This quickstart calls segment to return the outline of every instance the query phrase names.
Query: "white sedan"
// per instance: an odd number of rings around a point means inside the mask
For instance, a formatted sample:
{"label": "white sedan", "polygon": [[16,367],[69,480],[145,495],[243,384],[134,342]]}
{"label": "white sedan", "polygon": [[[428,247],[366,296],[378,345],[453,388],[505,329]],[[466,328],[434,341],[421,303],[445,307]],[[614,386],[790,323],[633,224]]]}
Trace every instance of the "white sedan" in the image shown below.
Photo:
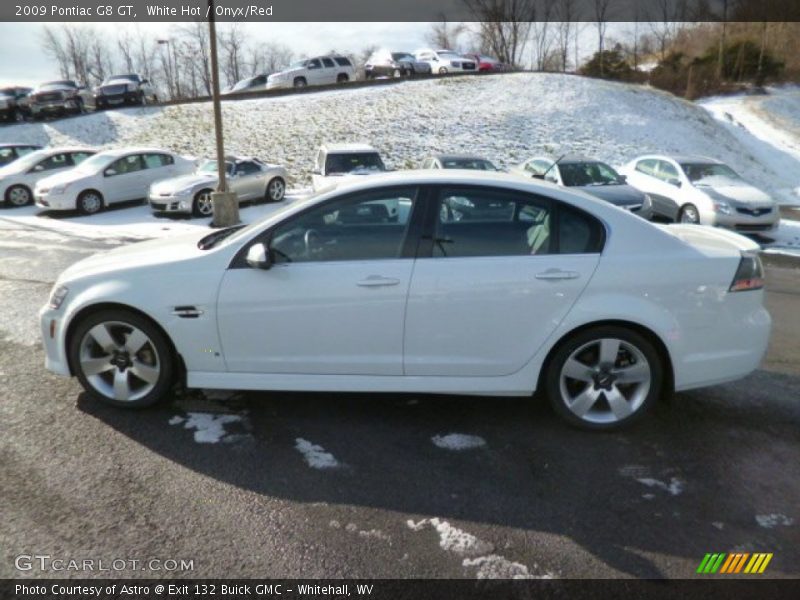
{"label": "white sedan", "polygon": [[94,149],[82,147],[60,147],[40,150],[27,154],[0,169],[0,196],[8,206],[25,206],[33,201],[33,190],[37,182],[44,178],[75,167],[98,151]]}
{"label": "white sedan", "polygon": [[[186,213],[199,217],[210,216],[214,213],[211,195],[218,182],[217,161],[206,161],[195,173],[157,182],[151,186],[148,197],[151,206],[154,212],[170,213]],[[260,201],[279,202],[284,198],[288,176],[286,169],[280,165],[264,163],[253,157],[227,156],[226,161],[227,184],[230,190],[236,193],[239,202],[255,202]]]}
{"label": "white sedan", "polygon": [[190,388],[430,393],[525,396],[542,389],[560,415],[579,427],[604,430],[627,424],[642,416],[666,390],[686,390],[738,379],[757,368],[769,343],[770,317],[763,305],[763,275],[755,243],[735,233],[697,226],[656,226],[589,195],[506,174],[447,171],[412,171],[371,177],[288,206],[250,225],[132,245],[82,260],[61,274],[40,314],[48,370],[77,377],[92,397],[119,407],[144,407],[168,396],[175,381],[182,381]]}
{"label": "white sedan", "polygon": [[165,150],[150,148],[125,148],[100,152],[74,168],[38,181],[34,190],[36,205],[49,210],[77,210],[84,214],[95,214],[110,204],[147,198],[150,185],[160,180],[192,172],[196,167],[195,162]]}
{"label": "white sedan", "polygon": [[719,161],[705,157],[649,155],[639,157],[620,168],[619,172],[627,177],[628,183],[648,194],[652,198],[653,211],[656,215],[684,223],[724,227],[745,233],[770,231],[776,228],[780,218],[777,204],[769,195],[746,182],[730,167]]}

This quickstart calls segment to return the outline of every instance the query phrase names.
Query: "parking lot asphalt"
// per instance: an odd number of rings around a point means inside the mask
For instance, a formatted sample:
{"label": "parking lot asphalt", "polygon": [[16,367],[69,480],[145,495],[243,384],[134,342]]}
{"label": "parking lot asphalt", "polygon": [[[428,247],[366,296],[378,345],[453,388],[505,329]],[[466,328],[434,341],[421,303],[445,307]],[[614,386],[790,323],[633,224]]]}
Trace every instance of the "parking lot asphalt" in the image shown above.
{"label": "parking lot asphalt", "polygon": [[0,577],[108,577],[108,572],[16,570],[15,556],[44,553],[58,559],[192,559],[193,571],[125,570],[111,575],[126,577],[635,577],[692,577],[706,552],[774,552],[765,577],[799,577],[800,569],[800,269],[767,267],[767,303],[775,323],[770,349],[760,371],[739,382],[676,395],[635,428],[620,433],[590,434],[564,426],[542,399],[518,399],[385,395],[191,392],[148,411],[119,411],[90,401],[76,382],[46,373],[35,317],[60,269],[113,243],[65,238],[42,232],[4,229],[0,241],[0,495],[4,520],[0,532]]}

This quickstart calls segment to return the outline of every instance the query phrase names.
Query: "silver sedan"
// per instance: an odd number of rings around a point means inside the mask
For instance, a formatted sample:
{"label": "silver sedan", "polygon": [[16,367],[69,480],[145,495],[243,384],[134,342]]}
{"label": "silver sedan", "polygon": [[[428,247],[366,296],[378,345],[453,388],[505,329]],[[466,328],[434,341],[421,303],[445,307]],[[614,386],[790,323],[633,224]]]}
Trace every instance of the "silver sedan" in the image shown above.
{"label": "silver sedan", "polygon": [[[165,213],[184,213],[199,217],[207,217],[213,214],[211,195],[217,185],[218,179],[216,161],[206,161],[195,173],[157,182],[151,186],[148,197],[149,202],[154,212]],[[284,198],[288,176],[286,169],[279,165],[264,163],[255,158],[249,157],[228,156],[226,160],[226,171],[230,190],[236,193],[239,202],[279,202]]]}

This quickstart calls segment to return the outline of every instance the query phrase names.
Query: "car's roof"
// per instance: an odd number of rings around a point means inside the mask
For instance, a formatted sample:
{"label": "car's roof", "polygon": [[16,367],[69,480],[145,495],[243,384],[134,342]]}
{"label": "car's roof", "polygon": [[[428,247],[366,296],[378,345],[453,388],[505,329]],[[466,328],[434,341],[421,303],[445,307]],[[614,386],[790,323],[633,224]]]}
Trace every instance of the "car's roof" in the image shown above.
{"label": "car's roof", "polygon": [[121,156],[136,153],[157,153],[174,155],[175,153],[162,148],[146,147],[126,147],[122,148],[116,148],[104,150],[101,153],[108,156]]}
{"label": "car's roof", "polygon": [[43,151],[54,154],[66,152],[90,152],[97,153],[99,149],[85,146],[60,146],[58,147],[47,147],[40,150]]}
{"label": "car's roof", "polygon": [[4,148],[8,148],[27,147],[42,148],[43,146],[39,144],[31,143],[0,143],[0,147]]}
{"label": "car's roof", "polygon": [[723,164],[722,162],[716,159],[699,155],[667,154],[653,154],[651,155],[644,155],[636,158],[635,161],[650,159],[657,159],[661,160],[665,159],[674,161],[678,163],[698,163],[719,164]]}
{"label": "car's roof", "polygon": [[364,143],[338,143],[334,144],[322,144],[321,149],[327,153],[346,153],[369,152],[377,152],[377,150],[368,144]]}

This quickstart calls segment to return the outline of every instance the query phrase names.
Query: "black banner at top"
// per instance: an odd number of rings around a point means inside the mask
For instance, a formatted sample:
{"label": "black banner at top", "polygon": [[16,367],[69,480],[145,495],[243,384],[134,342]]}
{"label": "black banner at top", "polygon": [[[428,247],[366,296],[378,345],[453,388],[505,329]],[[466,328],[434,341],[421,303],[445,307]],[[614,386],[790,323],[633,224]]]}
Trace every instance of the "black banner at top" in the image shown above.
{"label": "black banner at top", "polygon": [[732,21],[783,22],[800,21],[800,0],[210,0],[3,0],[0,4],[0,21],[39,22],[178,22],[214,20],[232,22],[373,22],[496,21],[669,22]]}

